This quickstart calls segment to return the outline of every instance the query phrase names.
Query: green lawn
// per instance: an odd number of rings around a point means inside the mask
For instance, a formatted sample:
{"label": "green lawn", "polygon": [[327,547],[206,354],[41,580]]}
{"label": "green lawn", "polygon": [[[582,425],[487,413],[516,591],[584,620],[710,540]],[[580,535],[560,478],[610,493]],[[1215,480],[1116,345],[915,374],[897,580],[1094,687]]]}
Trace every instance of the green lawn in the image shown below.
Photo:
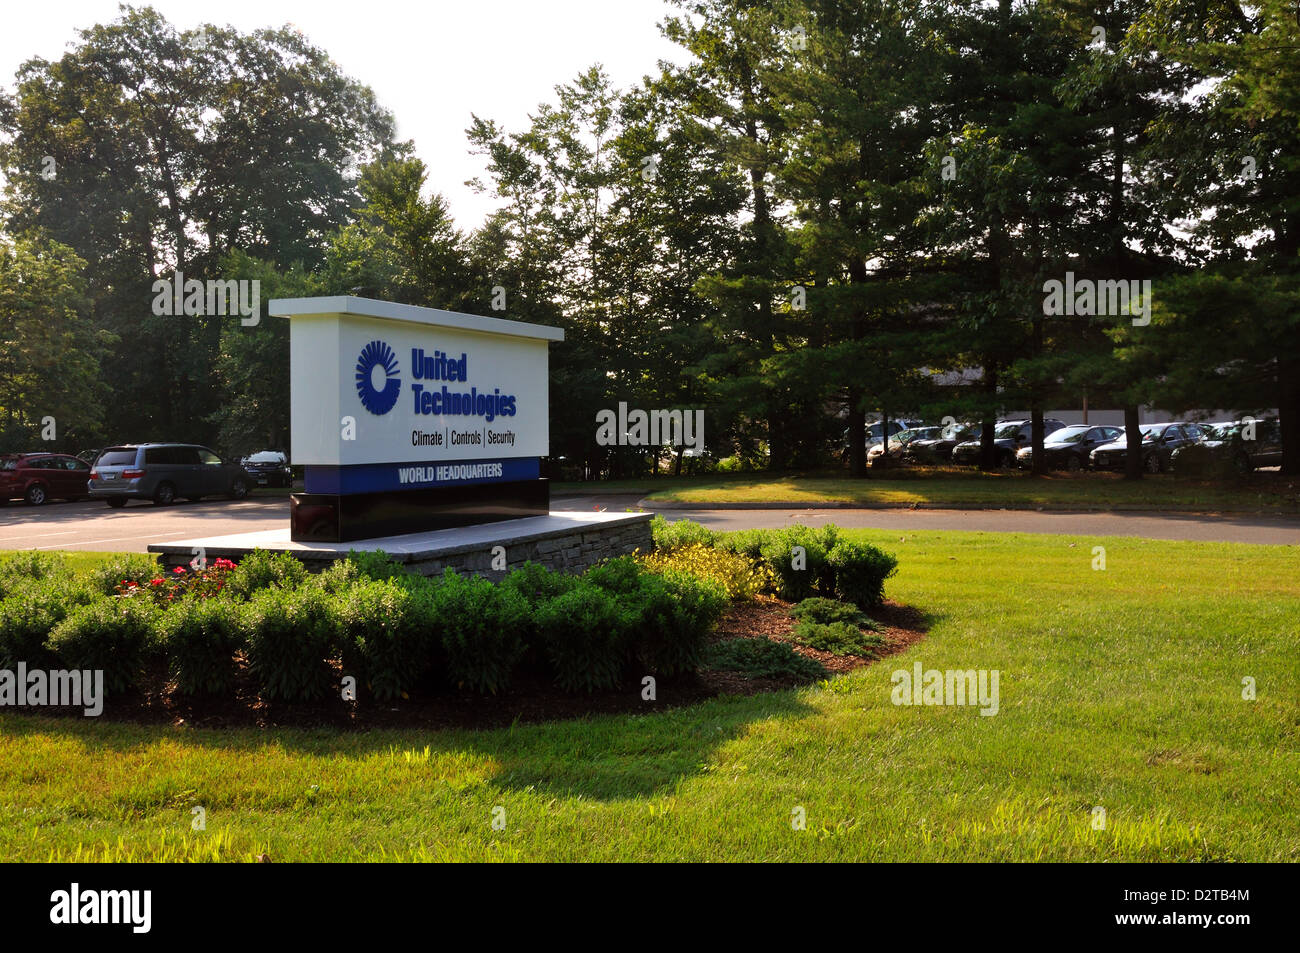
{"label": "green lawn", "polygon": [[[252,859],[265,850],[275,861],[364,859],[687,860],[1300,860],[1300,584],[1296,548],[1105,539],[1107,570],[1093,571],[1092,539],[1031,535],[849,531],[897,553],[902,565],[889,594],[931,614],[932,630],[908,652],[818,687],[775,695],[723,699],[667,713],[470,732],[215,731],[0,716],[0,859]],[[925,668],[999,669],[1002,711],[984,718],[975,707],[898,707],[890,703],[890,672],[919,660]],[[207,808],[207,831],[190,832],[191,806]],[[1258,700],[1242,700],[1242,678],[1256,679]],[[1107,809],[1106,830],[1091,827],[1094,806]],[[794,808],[806,811],[807,830],[791,829]],[[505,808],[506,830],[491,827],[496,806]]]}
{"label": "green lawn", "polygon": [[1169,475],[1148,476],[1139,481],[1125,481],[1121,475],[1105,473],[1055,474],[1039,477],[1019,472],[983,473],[971,470],[920,469],[855,480],[838,475],[761,475],[628,481],[586,484],[557,484],[556,492],[643,492],[649,501],[699,504],[798,503],[840,502],[868,506],[992,507],[1103,510],[1159,510],[1300,513],[1300,481],[1273,473],[1258,473],[1239,484],[1183,480]]}

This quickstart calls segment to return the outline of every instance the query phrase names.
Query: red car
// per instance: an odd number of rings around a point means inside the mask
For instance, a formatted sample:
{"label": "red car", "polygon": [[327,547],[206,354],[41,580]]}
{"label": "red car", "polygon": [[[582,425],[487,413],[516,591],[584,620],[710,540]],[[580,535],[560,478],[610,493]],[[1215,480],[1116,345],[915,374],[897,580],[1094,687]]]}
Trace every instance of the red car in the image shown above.
{"label": "red car", "polygon": [[6,454],[0,458],[0,506],[12,499],[23,498],[29,505],[40,506],[52,498],[79,500],[88,497],[87,483],[91,472],[91,465],[70,455],[54,453]]}

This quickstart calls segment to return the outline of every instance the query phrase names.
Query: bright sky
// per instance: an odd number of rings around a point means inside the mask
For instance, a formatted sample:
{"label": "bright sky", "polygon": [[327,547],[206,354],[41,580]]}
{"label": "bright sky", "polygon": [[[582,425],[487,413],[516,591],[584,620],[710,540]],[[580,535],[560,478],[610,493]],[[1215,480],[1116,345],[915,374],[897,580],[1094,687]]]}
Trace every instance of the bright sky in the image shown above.
{"label": "bright sky", "polygon": [[[190,29],[203,22],[232,25],[242,31],[292,24],[330,55],[349,76],[373,88],[380,103],[396,116],[400,139],[413,139],[419,156],[429,167],[429,185],[447,198],[458,226],[467,230],[478,225],[494,205],[490,197],[476,194],[462,183],[484,171],[480,159],[469,154],[465,134],[472,112],[517,131],[539,102],[550,100],[554,86],[569,81],[592,63],[601,63],[616,86],[625,88],[655,70],[658,59],[683,60],[682,50],[660,37],[656,24],[673,9],[663,0],[369,0],[345,3],[334,0],[225,0],[203,3],[192,0],[156,0],[151,4],[179,29]],[[43,3],[6,3],[0,41],[0,85],[12,92],[17,66],[33,56],[56,60],[76,38],[75,30],[118,18],[117,0],[49,0]]]}

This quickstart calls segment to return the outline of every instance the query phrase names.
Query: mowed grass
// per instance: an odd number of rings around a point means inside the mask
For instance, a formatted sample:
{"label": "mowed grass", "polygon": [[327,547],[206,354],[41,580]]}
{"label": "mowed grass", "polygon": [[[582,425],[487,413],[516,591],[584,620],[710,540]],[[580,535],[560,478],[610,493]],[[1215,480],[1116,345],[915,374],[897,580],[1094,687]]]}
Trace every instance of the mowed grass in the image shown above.
{"label": "mowed grass", "polygon": [[[906,652],[820,686],[772,695],[721,699],[656,715],[607,717],[488,731],[218,731],[0,715],[0,859],[252,860],[265,851],[274,860],[706,860],[1293,861],[1300,858],[1300,576],[1296,548],[1106,538],[1106,570],[1093,570],[1095,540],[1055,536],[925,532],[905,535],[865,530],[847,533],[894,551],[902,563],[889,595],[931,614],[929,635]],[[919,661],[927,669],[998,669],[1000,714],[986,718],[977,707],[905,707],[892,705],[890,673]],[[207,831],[191,831],[193,807],[205,807]],[[1242,700],[1242,679],[1254,678],[1258,699]],[[1106,810],[1105,829],[1093,829],[1094,806]],[[791,827],[796,808],[804,810],[806,830]]]}
{"label": "mowed grass", "polygon": [[[917,468],[886,477],[876,474],[860,481],[836,475],[754,476],[620,482],[621,492],[645,492],[649,501],[706,504],[782,503],[844,503],[868,506],[996,507],[1100,510],[1159,510],[1300,513],[1300,481],[1271,472],[1255,474],[1240,482],[1189,481],[1166,474],[1149,476],[1137,482],[1112,473],[1054,473],[1039,477],[1018,471],[990,472],[951,468]],[[565,490],[575,492],[579,484],[563,484]]]}

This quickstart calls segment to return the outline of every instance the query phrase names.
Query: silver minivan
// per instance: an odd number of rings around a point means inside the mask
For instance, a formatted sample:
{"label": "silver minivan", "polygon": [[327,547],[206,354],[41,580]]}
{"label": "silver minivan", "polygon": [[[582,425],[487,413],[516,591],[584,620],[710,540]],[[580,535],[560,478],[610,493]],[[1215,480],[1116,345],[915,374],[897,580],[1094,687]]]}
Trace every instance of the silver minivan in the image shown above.
{"label": "silver minivan", "polygon": [[249,491],[249,474],[237,463],[228,463],[209,448],[198,445],[166,443],[150,443],[105,448],[97,457],[87,485],[90,498],[104,499],[111,508],[123,507],[129,499],[148,499],[159,505],[168,505],[180,496],[195,501],[205,496],[222,495],[235,499],[243,499]]}

